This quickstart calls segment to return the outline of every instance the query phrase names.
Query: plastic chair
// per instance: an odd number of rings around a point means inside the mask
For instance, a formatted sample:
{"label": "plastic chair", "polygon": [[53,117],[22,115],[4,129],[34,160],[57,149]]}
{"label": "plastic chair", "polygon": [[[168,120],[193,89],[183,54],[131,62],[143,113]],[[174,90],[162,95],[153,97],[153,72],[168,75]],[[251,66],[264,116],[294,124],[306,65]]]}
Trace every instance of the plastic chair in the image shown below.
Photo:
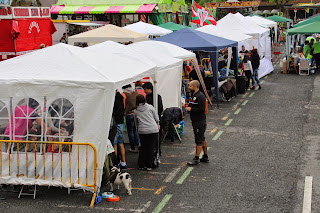
{"label": "plastic chair", "polygon": [[299,75],[309,75],[310,68],[308,59],[300,59],[299,70]]}

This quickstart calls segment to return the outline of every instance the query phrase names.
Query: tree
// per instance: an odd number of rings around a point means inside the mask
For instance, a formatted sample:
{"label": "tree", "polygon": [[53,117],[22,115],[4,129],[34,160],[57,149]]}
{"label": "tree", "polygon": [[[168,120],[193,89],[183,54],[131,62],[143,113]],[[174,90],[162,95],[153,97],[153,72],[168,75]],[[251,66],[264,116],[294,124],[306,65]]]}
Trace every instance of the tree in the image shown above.
{"label": "tree", "polygon": [[[195,0],[199,5],[204,7],[205,5],[205,3],[209,2],[213,2],[213,0]],[[186,2],[189,6],[190,5],[192,4],[192,0],[186,0]],[[218,0],[215,2],[220,2],[225,0]]]}
{"label": "tree", "polygon": [[292,0],[269,0],[269,2],[274,3],[276,4],[280,11],[283,11],[284,6],[290,1],[294,1]]}

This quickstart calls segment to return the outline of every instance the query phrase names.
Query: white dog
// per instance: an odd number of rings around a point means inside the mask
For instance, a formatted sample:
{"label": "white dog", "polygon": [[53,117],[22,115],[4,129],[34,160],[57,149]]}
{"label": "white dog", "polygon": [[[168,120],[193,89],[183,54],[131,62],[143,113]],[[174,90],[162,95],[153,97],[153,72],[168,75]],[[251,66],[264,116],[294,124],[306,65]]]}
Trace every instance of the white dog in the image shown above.
{"label": "white dog", "polygon": [[111,171],[110,180],[110,191],[112,191],[114,190],[113,186],[114,184],[118,185],[118,190],[119,188],[119,186],[122,182],[125,187],[127,191],[128,195],[132,195],[131,188],[131,181],[132,183],[131,175],[128,173],[127,172],[121,173],[120,169],[116,167],[112,167]]}

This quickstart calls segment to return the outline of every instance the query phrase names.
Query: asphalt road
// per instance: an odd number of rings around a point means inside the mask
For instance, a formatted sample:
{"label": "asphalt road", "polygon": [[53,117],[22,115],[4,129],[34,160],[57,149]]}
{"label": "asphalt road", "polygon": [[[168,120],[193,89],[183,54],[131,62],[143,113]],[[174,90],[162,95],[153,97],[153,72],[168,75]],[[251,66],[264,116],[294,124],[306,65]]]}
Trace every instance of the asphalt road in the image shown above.
{"label": "asphalt road", "polygon": [[203,163],[195,167],[186,166],[186,162],[194,157],[194,142],[189,117],[186,118],[186,125],[182,143],[165,141],[162,147],[163,154],[160,167],[150,172],[137,170],[137,160],[138,154],[127,152],[129,171],[133,179],[133,196],[128,196],[123,186],[115,192],[122,198],[119,202],[111,203],[104,200],[92,209],[88,207],[91,197],[91,193],[80,191],[72,191],[69,196],[66,189],[42,187],[35,201],[30,197],[23,197],[17,200],[17,194],[11,192],[7,199],[0,201],[1,212],[180,212],[192,213],[213,212],[222,213],[235,212],[252,213],[268,212],[272,213],[283,212],[302,212],[304,197],[309,192],[305,188],[305,176],[313,177],[312,194],[312,212],[320,212],[319,198],[320,192],[319,146],[320,132],[319,127],[320,117],[318,112],[320,108],[320,77],[319,73],[309,76],[299,76],[295,74],[281,74],[278,60],[284,56],[274,56],[275,72],[262,79],[262,90],[250,91],[234,98],[229,102],[222,102],[220,109],[210,109],[207,117],[208,125],[206,136],[208,142],[210,163]]}

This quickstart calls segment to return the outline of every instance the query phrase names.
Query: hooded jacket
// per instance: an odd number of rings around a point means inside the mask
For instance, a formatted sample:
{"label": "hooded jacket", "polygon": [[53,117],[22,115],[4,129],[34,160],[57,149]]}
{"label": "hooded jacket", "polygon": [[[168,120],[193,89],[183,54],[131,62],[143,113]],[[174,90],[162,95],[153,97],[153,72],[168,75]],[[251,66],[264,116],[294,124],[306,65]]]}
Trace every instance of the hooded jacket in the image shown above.
{"label": "hooded jacket", "polygon": [[144,104],[140,104],[135,111],[135,120],[137,129],[139,134],[147,134],[158,133],[159,131],[158,126],[159,122],[159,118],[152,105],[146,103]]}
{"label": "hooded jacket", "polygon": [[122,97],[123,95],[124,101],[124,103],[125,115],[129,115],[133,113],[133,112],[136,107],[136,98],[138,94],[133,88],[126,88],[123,92]]}

